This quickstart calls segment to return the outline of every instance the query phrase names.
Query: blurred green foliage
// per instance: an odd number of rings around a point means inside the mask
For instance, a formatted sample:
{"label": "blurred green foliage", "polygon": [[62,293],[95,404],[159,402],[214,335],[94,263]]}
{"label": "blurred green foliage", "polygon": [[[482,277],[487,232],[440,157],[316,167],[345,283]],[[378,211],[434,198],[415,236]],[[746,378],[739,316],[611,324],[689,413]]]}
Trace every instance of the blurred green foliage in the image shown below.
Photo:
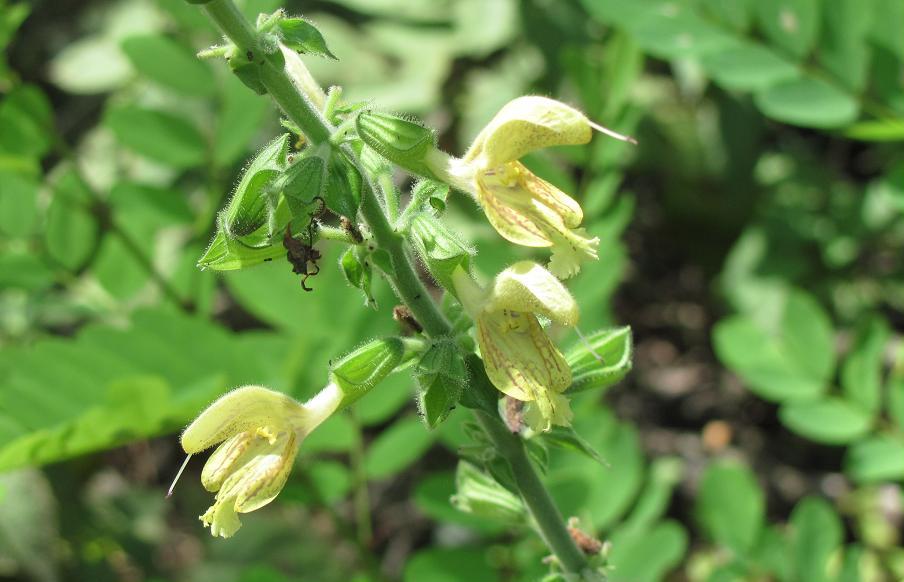
{"label": "blurred green foliage", "polygon": [[[549,94],[580,106],[593,119],[640,139],[634,151],[605,139],[527,159],[531,169],[581,199],[589,232],[601,238],[601,258],[569,286],[583,307],[582,329],[627,324],[636,330],[638,365],[624,386],[575,398],[575,436],[535,440],[532,452],[564,513],[611,545],[612,582],[700,581],[865,582],[904,578],[901,526],[904,513],[904,265],[900,257],[904,239],[904,0],[483,0],[328,0],[285,7],[315,22],[338,60],[305,58],[317,80],[388,111],[416,113],[440,131],[440,145],[458,154],[503,103],[523,93]],[[327,245],[309,296],[280,259],[250,270],[217,276],[194,268],[246,161],[281,131],[274,108],[222,68],[194,56],[218,37],[196,7],[181,0],[95,1],[57,10],[53,2],[0,2],[0,289],[0,576],[18,580],[169,580],[263,582],[291,580],[535,580],[544,574],[542,544],[510,520],[488,521],[449,502],[482,484],[456,477],[455,452],[473,446],[473,429],[460,409],[430,432],[416,415],[412,382],[400,374],[310,436],[280,502],[250,519],[239,538],[209,541],[194,518],[205,505],[201,491],[185,485],[165,504],[161,492],[179,460],[173,435],[205,404],[230,387],[254,381],[302,397],[323,383],[330,360],[372,335],[393,332],[396,323],[369,310],[338,268],[339,248]],[[504,247],[468,204],[452,196],[447,208],[461,236],[484,243],[474,263],[488,274],[530,252]],[[654,355],[663,338],[701,358],[714,381],[674,397]],[[727,421],[738,430],[729,443],[711,445],[705,429],[721,416],[693,416],[693,391],[745,408]],[[668,326],[653,317],[685,301],[705,311],[704,324],[678,314]],[[251,18],[280,6],[273,0],[247,0],[242,7]],[[371,292],[378,306],[394,302],[386,283],[374,279]],[[570,337],[570,364],[581,364],[580,342]],[[628,343],[614,343],[613,362],[629,353]],[[703,272],[702,291],[686,282]]]}

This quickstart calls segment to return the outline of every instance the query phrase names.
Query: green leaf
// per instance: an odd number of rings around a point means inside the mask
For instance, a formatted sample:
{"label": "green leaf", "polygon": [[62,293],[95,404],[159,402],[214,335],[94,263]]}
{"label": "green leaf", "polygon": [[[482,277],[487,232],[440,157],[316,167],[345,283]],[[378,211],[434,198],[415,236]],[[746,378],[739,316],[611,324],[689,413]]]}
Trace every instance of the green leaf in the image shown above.
{"label": "green leaf", "polygon": [[775,313],[769,318],[740,315],[721,320],[715,327],[713,337],[715,350],[720,360],[743,378],[751,390],[766,399],[782,402],[812,399],[825,391],[834,366],[834,343],[833,332],[829,318],[813,298],[801,291],[793,291],[775,302],[760,304],[763,309]]}
{"label": "green leaf", "polygon": [[134,74],[129,62],[120,49],[119,43],[114,37],[104,34],[95,34],[77,40],[68,44],[54,56],[49,65],[49,77],[54,84],[67,92],[77,94],[97,94],[115,90],[123,86]]}
{"label": "green leaf", "polygon": [[846,400],[859,406],[863,410],[875,414],[879,409],[881,397],[881,379],[884,351],[891,333],[885,320],[877,316],[864,321],[857,330],[853,345],[841,369],[841,384]]}
{"label": "green leaf", "polygon": [[745,0],[730,2],[725,2],[722,0],[703,0],[702,5],[703,9],[719,21],[740,32],[745,32],[748,28],[750,24],[752,16],[752,3]]}
{"label": "green leaf", "polygon": [[805,580],[809,582],[827,582],[833,579],[828,570],[831,556],[841,544],[843,537],[841,521],[828,501],[821,498],[809,497],[798,503],[792,513],[789,523],[792,530],[791,536],[796,576],[794,580]]}
{"label": "green leaf", "polygon": [[587,520],[588,527],[596,529],[603,528],[617,520],[628,508],[635,498],[643,482],[645,466],[637,432],[632,426],[617,421],[608,409],[593,406],[584,411],[576,407],[576,417],[573,426],[599,453],[612,466],[607,470],[596,461],[583,455],[552,455],[546,480],[556,501],[564,515],[578,515]]}
{"label": "green leaf", "polygon": [[0,170],[0,230],[10,236],[19,238],[27,236],[33,231],[37,217],[37,195],[39,184],[33,180],[20,174]]}
{"label": "green leaf", "polygon": [[0,134],[0,152],[12,153],[32,157],[41,157],[48,152],[52,144],[54,130],[52,108],[46,96],[36,87],[29,85],[19,85],[6,94],[0,105],[0,126],[3,130]]}
{"label": "green leaf", "polygon": [[244,347],[242,335],[234,334],[205,321],[164,311],[143,311],[135,314],[129,327],[92,324],[82,328],[75,338],[40,340],[27,347],[5,347],[0,356],[0,373],[5,380],[0,406],[0,471],[19,466],[49,463],[173,430],[185,424],[204,406],[229,387],[261,380],[267,375],[252,351]]}
{"label": "green leaf", "polygon": [[565,358],[572,372],[572,383],[567,392],[572,393],[593,389],[605,389],[621,381],[632,368],[633,345],[630,326],[596,331],[587,336],[586,341],[577,341],[565,352]]}
{"label": "green leaf", "polygon": [[891,418],[896,424],[899,430],[904,431],[904,375],[897,373],[891,376],[888,380],[888,413]]}
{"label": "green leaf", "polygon": [[818,34],[820,17],[819,11],[820,5],[819,0],[758,0],[754,4],[760,28],[767,38],[788,53],[798,58],[802,58],[813,48]]}
{"label": "green leaf", "polygon": [[207,144],[200,132],[188,121],[182,117],[168,112],[142,108],[134,105],[125,105],[109,108],[105,116],[104,123],[109,127],[120,142],[140,154],[159,162],[181,169],[189,168],[201,165],[207,156]]}
{"label": "green leaf", "polygon": [[91,256],[99,235],[99,227],[95,218],[89,209],[91,204],[91,196],[77,176],[71,171],[60,177],[54,188],[54,194],[47,211],[47,220],[44,233],[48,252],[52,258],[70,270],[77,270]]}
{"label": "green leaf", "polygon": [[150,80],[185,95],[207,97],[212,96],[216,90],[214,77],[208,65],[193,55],[191,51],[171,38],[155,34],[127,37],[121,44],[122,49],[137,71]]}
{"label": "green leaf", "polygon": [[353,482],[350,470],[343,463],[319,458],[316,462],[304,467],[308,478],[303,486],[297,486],[293,487],[291,483],[279,496],[282,501],[291,501],[309,505],[324,504],[329,505],[341,502],[351,489]]}
{"label": "green leaf", "polygon": [[631,31],[640,46],[655,56],[666,59],[675,59],[701,56],[721,50],[730,45],[732,41],[731,37],[723,32],[717,27],[696,16],[688,5],[676,4],[673,10],[651,10],[639,23],[631,27]]}
{"label": "green leaf", "polygon": [[791,430],[811,440],[828,444],[846,444],[864,435],[871,428],[872,416],[845,400],[834,397],[827,397],[819,400],[795,402],[784,404],[779,411],[779,419]]}
{"label": "green leaf", "polygon": [[216,164],[222,167],[234,163],[248,151],[249,145],[260,132],[271,106],[267,99],[247,89],[240,81],[232,76],[226,76],[222,93],[222,105],[217,118],[216,137],[213,146],[213,157]]}
{"label": "green leaf", "polygon": [[13,288],[23,289],[27,291],[37,291],[48,287],[54,283],[54,274],[41,258],[33,254],[12,251],[0,254],[0,289]]}
{"label": "green leaf", "polygon": [[571,427],[554,426],[550,430],[539,434],[538,437],[543,443],[582,454],[598,463],[603,467],[610,468],[610,465],[606,461],[595,449],[592,445],[583,438]]}
{"label": "green leaf", "polygon": [[796,78],[800,75],[798,68],[769,49],[746,41],[706,55],[702,59],[702,65],[709,75],[718,83],[728,89],[743,91],[751,91],[768,88],[780,82]]}
{"label": "green leaf", "polygon": [[870,48],[867,44],[867,35],[874,16],[874,2],[863,2],[859,0],[833,0],[830,9],[823,11],[823,29],[820,35],[818,54],[819,59],[828,72],[844,84],[847,89],[857,92],[862,90],[867,79],[868,67],[870,56]]}
{"label": "green leaf", "polygon": [[765,501],[764,496],[752,472],[746,467],[731,463],[720,463],[709,465],[703,474],[697,499],[696,512],[697,517],[709,536],[716,542],[727,547],[740,557],[748,555],[753,549],[764,526],[765,512]]}
{"label": "green leaf", "polygon": [[420,420],[415,417],[406,417],[396,422],[387,429],[381,432],[366,451],[364,465],[366,473],[369,479],[384,479],[392,476],[400,472],[416,461],[429,449],[433,440],[432,433],[426,430]]}
{"label": "green leaf", "polygon": [[676,457],[661,457],[653,460],[645,486],[629,516],[616,531],[621,532],[643,532],[647,530],[664,515],[668,508],[674,488],[680,483],[684,475],[684,462]]}
{"label": "green leaf", "polygon": [[282,42],[288,47],[298,52],[336,59],[328,48],[325,40],[319,30],[312,24],[301,18],[284,18],[279,21],[279,28],[282,33]]}
{"label": "green leaf", "polygon": [[355,405],[356,418],[362,425],[369,426],[384,424],[412,401],[412,384],[409,376],[402,374],[397,374],[387,378],[381,385],[378,390],[372,390]]}
{"label": "green leaf", "polygon": [[430,548],[421,550],[409,558],[405,566],[403,577],[403,582],[460,582],[464,581],[483,582],[498,580],[498,575],[490,565],[483,548]]}
{"label": "green leaf", "polygon": [[448,470],[432,473],[420,480],[415,489],[412,497],[417,508],[424,514],[432,519],[446,523],[457,524],[479,531],[495,532],[505,528],[503,524],[485,519],[460,511],[452,505],[451,500],[455,492],[455,472]]}
{"label": "green leaf", "polygon": [[755,95],[755,102],[764,114],[776,120],[794,125],[824,129],[840,127],[855,121],[859,112],[859,105],[853,96],[824,81],[808,77],[781,82],[759,91]]}
{"label": "green leaf", "polygon": [[648,531],[636,532],[626,535],[613,534],[611,538],[612,546],[609,561],[613,567],[608,579],[612,582],[660,582],[668,572],[679,565],[688,547],[688,535],[684,528],[674,520],[654,525]]}
{"label": "green leaf", "polygon": [[845,457],[844,468],[846,474],[859,483],[876,483],[892,480],[904,480],[904,440],[899,436],[875,436],[855,443],[848,450]]}
{"label": "green leaf", "polygon": [[302,454],[330,453],[345,453],[351,451],[359,442],[359,428],[347,414],[333,414],[322,424],[306,437],[301,448]]}

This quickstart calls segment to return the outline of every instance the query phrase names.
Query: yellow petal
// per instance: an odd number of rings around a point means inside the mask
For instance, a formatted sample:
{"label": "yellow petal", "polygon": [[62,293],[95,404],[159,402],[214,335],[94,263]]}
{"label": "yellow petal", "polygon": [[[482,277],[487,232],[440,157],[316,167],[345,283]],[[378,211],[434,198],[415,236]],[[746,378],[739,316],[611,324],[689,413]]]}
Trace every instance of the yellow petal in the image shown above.
{"label": "yellow petal", "polygon": [[241,522],[237,515],[232,502],[222,502],[218,499],[200,518],[204,525],[210,527],[212,536],[219,537],[228,538],[234,535],[241,526]]}
{"label": "yellow petal", "polygon": [[184,431],[181,438],[183,449],[190,454],[202,451],[236,434],[266,426],[292,426],[303,422],[309,415],[301,405],[286,395],[260,386],[246,386],[234,390],[221,397],[201,413]]}
{"label": "yellow petal", "polygon": [[512,162],[509,166],[515,170],[522,186],[536,202],[548,208],[562,219],[563,224],[568,228],[577,228],[583,220],[583,211],[579,204],[572,198],[548,182],[538,177],[519,162]]}
{"label": "yellow petal", "polygon": [[549,392],[537,401],[526,403],[523,415],[524,421],[535,433],[549,430],[552,425],[565,426],[570,426],[573,416],[569,400],[565,395]]}
{"label": "yellow petal", "polygon": [[253,431],[245,431],[231,437],[219,445],[206,462],[201,475],[202,484],[206,490],[213,492],[218,491],[228,477],[241,470],[254,458],[272,451],[278,435],[273,428],[263,427]]}
{"label": "yellow petal", "polygon": [[600,242],[598,237],[589,238],[584,228],[566,231],[562,236],[557,236],[552,248],[552,254],[548,265],[550,272],[560,279],[567,279],[577,274],[580,270],[582,263],[588,260],[598,260],[597,250]]}
{"label": "yellow petal", "polygon": [[242,474],[239,482],[235,485],[237,493],[235,508],[237,512],[246,513],[260,508],[271,502],[283,488],[291,471],[300,443],[294,432],[289,431],[278,434],[275,443],[268,453],[256,457]]}
{"label": "yellow petal", "polygon": [[519,162],[510,164],[477,174],[475,178],[478,200],[492,226],[506,239],[520,245],[534,247],[551,247],[558,240],[568,236],[571,229],[579,225],[584,215],[577,202],[547,182],[537,177]]}
{"label": "yellow petal", "polygon": [[571,372],[564,358],[546,334],[533,314],[529,313],[504,311],[506,312],[487,312],[477,319],[477,339],[489,379],[500,391],[514,398],[525,401],[536,400],[548,392],[562,392],[571,384]]}
{"label": "yellow petal", "polygon": [[464,157],[466,161],[479,160],[484,168],[495,167],[518,159],[530,152],[542,148],[559,145],[585,144],[591,140],[592,130],[588,119],[579,111],[558,101],[538,96],[525,96],[513,100],[506,104],[480,133]]}
{"label": "yellow petal", "polygon": [[536,263],[529,261],[521,261],[502,271],[495,279],[491,294],[485,308],[488,312],[505,310],[519,312],[537,313],[563,325],[572,326],[577,323],[579,312],[577,303],[562,283],[551,273]]}

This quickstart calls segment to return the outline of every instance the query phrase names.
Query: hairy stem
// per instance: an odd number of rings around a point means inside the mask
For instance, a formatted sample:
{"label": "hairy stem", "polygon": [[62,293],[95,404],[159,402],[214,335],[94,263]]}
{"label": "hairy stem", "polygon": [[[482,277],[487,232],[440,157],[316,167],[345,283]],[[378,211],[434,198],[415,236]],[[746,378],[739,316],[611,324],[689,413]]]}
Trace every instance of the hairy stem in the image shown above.
{"label": "hairy stem", "polygon": [[[579,574],[588,567],[587,560],[571,539],[561,515],[528,458],[522,441],[508,430],[498,417],[479,411],[475,411],[478,421],[502,456],[510,463],[517,486],[545,541],[566,571]],[[369,228],[379,249],[389,254],[392,271],[385,273],[399,298],[407,305],[428,336],[435,337],[452,334],[452,329],[417,274],[405,248],[403,236],[395,231],[376,197],[370,177],[358,164],[365,182],[360,210],[361,216]],[[309,141],[316,144],[329,140],[333,130],[330,124],[310,102],[299,93],[283,70],[266,61],[261,67],[261,82],[289,118],[302,130]],[[215,0],[205,5],[206,12],[237,47],[239,51],[260,51],[258,39],[253,28],[230,0]],[[490,382],[481,366],[477,371],[475,382]],[[349,159],[358,160],[347,147]]]}

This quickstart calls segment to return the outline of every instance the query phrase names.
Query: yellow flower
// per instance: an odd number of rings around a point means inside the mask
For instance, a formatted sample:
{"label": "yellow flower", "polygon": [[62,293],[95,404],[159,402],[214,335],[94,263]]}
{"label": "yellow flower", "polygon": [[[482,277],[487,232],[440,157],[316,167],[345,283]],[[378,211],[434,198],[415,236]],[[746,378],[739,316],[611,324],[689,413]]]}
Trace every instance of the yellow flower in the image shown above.
{"label": "yellow flower", "polygon": [[572,326],[577,323],[579,313],[576,302],[557,278],[536,263],[522,260],[498,274],[489,290],[482,288],[460,267],[451,275],[456,294],[464,308],[475,321],[479,348],[490,380],[502,393],[527,403],[525,419],[534,430],[547,430],[553,425],[569,426],[572,416],[567,398],[562,393],[571,385],[571,371],[564,358],[539,323],[538,315],[562,325]]}
{"label": "yellow flower", "polygon": [[222,442],[208,460],[202,472],[201,481],[206,490],[217,493],[215,502],[200,518],[214,536],[230,537],[242,526],[237,514],[253,511],[270,503],[285,485],[301,441],[336,410],[343,401],[343,392],[334,384],[330,384],[308,402],[301,404],[281,393],[259,386],[245,386],[228,393],[212,404],[191,423],[181,437],[182,448],[190,455]]}
{"label": "yellow flower", "polygon": [[516,244],[532,247],[552,247],[549,269],[559,278],[568,278],[579,272],[583,260],[597,260],[598,237],[589,237],[580,225],[583,219],[582,209],[576,201],[548,182],[534,175],[518,160],[532,151],[552,146],[584,144],[590,142],[593,128],[624,141],[634,141],[597,125],[577,110],[555,100],[537,96],[519,97],[505,105],[480,133],[463,158],[456,160],[436,151],[428,157],[428,164],[435,174],[461,190],[471,193],[482,207],[490,223],[502,237]]}

